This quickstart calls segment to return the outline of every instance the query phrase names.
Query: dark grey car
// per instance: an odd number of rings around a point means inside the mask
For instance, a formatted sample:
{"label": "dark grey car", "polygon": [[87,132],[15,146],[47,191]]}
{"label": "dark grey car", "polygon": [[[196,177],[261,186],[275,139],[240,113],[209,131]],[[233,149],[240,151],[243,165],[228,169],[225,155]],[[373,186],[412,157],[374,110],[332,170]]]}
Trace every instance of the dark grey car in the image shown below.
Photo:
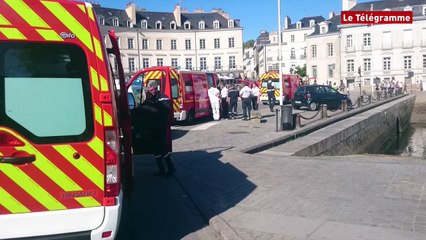
{"label": "dark grey car", "polygon": [[341,94],[336,90],[329,86],[325,85],[302,85],[297,90],[292,101],[292,105],[296,110],[304,106],[308,107],[310,111],[318,110],[322,104],[327,104],[327,109],[339,109],[342,103],[342,100],[347,100],[349,106],[351,103],[349,97],[345,94]]}

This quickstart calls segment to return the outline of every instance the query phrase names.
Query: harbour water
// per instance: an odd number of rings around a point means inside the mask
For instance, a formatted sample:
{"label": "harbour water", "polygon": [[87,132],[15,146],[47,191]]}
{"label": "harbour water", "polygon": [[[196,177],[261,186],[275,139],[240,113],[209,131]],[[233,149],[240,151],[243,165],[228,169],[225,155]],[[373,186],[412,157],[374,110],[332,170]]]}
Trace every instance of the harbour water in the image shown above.
{"label": "harbour water", "polygon": [[386,154],[398,155],[405,156],[409,156],[419,158],[426,160],[426,124],[410,124],[409,128],[400,136],[399,140],[399,144],[395,143],[394,147],[393,147],[386,152]]}

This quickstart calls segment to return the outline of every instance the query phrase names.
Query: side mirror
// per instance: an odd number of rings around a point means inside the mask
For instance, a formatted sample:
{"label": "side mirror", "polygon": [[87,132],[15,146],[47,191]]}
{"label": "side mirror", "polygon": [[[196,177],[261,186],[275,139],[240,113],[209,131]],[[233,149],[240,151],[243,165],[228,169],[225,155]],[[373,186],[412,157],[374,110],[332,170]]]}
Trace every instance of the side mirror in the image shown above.
{"label": "side mirror", "polygon": [[128,99],[129,105],[129,109],[134,109],[136,106],[136,101],[134,96],[133,93],[128,92]]}

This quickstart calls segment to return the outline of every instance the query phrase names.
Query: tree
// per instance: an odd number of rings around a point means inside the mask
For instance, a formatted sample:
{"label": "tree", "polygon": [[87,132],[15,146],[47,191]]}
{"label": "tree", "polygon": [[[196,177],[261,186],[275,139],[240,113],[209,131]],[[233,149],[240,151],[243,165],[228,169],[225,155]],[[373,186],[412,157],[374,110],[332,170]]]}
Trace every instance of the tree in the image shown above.
{"label": "tree", "polygon": [[251,48],[254,46],[255,41],[253,40],[247,40],[249,41],[245,42],[243,46],[244,46],[244,49]]}
{"label": "tree", "polygon": [[297,74],[301,76],[302,78],[306,76],[306,66],[300,67],[301,66],[297,66],[295,72]]}

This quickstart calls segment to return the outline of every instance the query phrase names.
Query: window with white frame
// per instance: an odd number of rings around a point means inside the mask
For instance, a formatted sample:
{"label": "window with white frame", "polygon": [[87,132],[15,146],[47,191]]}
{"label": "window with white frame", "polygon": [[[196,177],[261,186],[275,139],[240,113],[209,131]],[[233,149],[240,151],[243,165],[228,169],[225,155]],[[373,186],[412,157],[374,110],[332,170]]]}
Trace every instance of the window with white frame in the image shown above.
{"label": "window with white frame", "polygon": [[236,61],[235,56],[229,56],[229,68],[231,69],[235,69],[236,67]]}
{"label": "window with white frame", "polygon": [[149,66],[149,58],[143,58],[142,61],[142,67],[144,68],[148,68]]}
{"label": "window with white frame", "polygon": [[295,36],[293,34],[289,37],[291,37],[290,42],[294,42],[295,40]]}
{"label": "window with white frame", "polygon": [[204,39],[200,39],[200,49],[206,49],[206,40]]}
{"label": "window with white frame", "polygon": [[163,58],[157,58],[157,66],[163,66]]}
{"label": "window with white frame", "polygon": [[133,26],[132,22],[130,21],[126,21],[126,24],[128,28],[132,28]]}
{"label": "window with white frame", "polygon": [[317,56],[317,46],[316,45],[312,45],[311,48],[311,52],[312,58],[316,58]]}
{"label": "window with white frame", "polygon": [[184,29],[188,30],[191,29],[191,23],[188,21],[187,20],[184,24]]}
{"label": "window with white frame", "polygon": [[171,66],[177,68],[178,66],[178,59],[176,58],[172,58],[171,61]]}
{"label": "window with white frame", "polygon": [[171,50],[176,50],[177,48],[177,40],[173,39],[171,41]]}
{"label": "window with white frame", "polygon": [[113,18],[112,21],[113,26],[119,26],[119,19],[117,18]]}
{"label": "window with white frame", "polygon": [[176,30],[177,26],[176,21],[175,23],[174,21],[170,23],[170,29]]}
{"label": "window with white frame", "polygon": [[310,22],[310,27],[313,27],[315,24],[315,20],[311,19]]}
{"label": "window with white frame", "polygon": [[426,15],[426,6],[423,6],[422,11],[422,15]]}
{"label": "window with white frame", "polygon": [[327,56],[333,56],[334,54],[334,52],[333,43],[328,43],[327,46]]}
{"label": "window with white frame", "polygon": [[187,70],[192,70],[192,58],[186,58],[185,61],[185,66]]}
{"label": "window with white frame", "polygon": [[135,58],[129,58],[128,60],[129,68],[129,72],[134,72],[135,70]]}
{"label": "window with white frame", "polygon": [[204,21],[200,21],[198,24],[198,28],[201,29],[205,29],[205,22]]}
{"label": "window with white frame", "polygon": [[218,20],[215,20],[213,23],[213,28],[216,29],[220,28],[220,24]]}
{"label": "window with white frame", "polygon": [[383,57],[383,69],[384,71],[388,71],[391,70],[391,57]]}
{"label": "window with white frame", "polygon": [[363,58],[364,70],[366,72],[372,71],[371,70],[371,59],[369,58],[365,58],[364,60]]}
{"label": "window with white frame", "polygon": [[222,68],[221,65],[221,57],[214,57],[214,66],[215,70],[219,70],[218,69],[220,70]]}
{"label": "window with white frame", "polygon": [[413,42],[412,30],[410,29],[408,29],[403,31],[403,41],[404,47],[411,47]]}
{"label": "window with white frame", "polygon": [[351,35],[347,35],[346,40],[346,46],[348,47],[352,47],[353,45],[353,36]]}
{"label": "window with white frame", "polygon": [[295,59],[296,57],[295,52],[295,48],[291,48],[291,52],[290,59]]}
{"label": "window with white frame", "polygon": [[296,28],[301,28],[302,27],[302,23],[300,21],[296,23]]}
{"label": "window with white frame", "polygon": [[371,46],[371,37],[370,33],[364,33],[363,36],[363,46]]}
{"label": "window with white frame", "polygon": [[410,70],[412,65],[411,56],[404,56],[404,69],[409,70]]}
{"label": "window with white frame", "polygon": [[132,38],[128,38],[128,49],[134,49],[134,39]]}
{"label": "window with white frame", "polygon": [[147,20],[143,20],[139,23],[141,24],[141,28],[143,29],[147,29],[148,27]]}
{"label": "window with white frame", "polygon": [[230,19],[229,21],[228,19],[228,28],[234,28],[234,20]]}
{"label": "window with white frame", "polygon": [[162,50],[162,40],[161,39],[157,39],[156,42],[156,49],[158,50]]}
{"label": "window with white frame", "polygon": [[347,62],[347,72],[350,73],[354,72],[354,60],[352,59],[348,59]]}
{"label": "window with white frame", "polygon": [[321,26],[320,30],[320,34],[324,34],[328,32],[327,31],[326,26]]}
{"label": "window with white frame", "polygon": [[317,77],[317,67],[318,66],[314,65],[312,67],[312,75],[313,77]]}
{"label": "window with white frame", "polygon": [[142,39],[142,48],[143,50],[147,50],[148,48],[148,39]]}
{"label": "window with white frame", "polygon": [[220,39],[219,38],[215,38],[214,41],[214,48],[216,49],[220,48]]}
{"label": "window with white frame", "polygon": [[157,21],[155,25],[155,29],[162,29],[162,25],[161,21]]}
{"label": "window with white frame", "polygon": [[206,57],[200,57],[200,70],[207,70],[207,62]]}
{"label": "window with white frame", "polygon": [[99,24],[101,25],[105,25],[105,18],[101,16],[99,16],[98,19]]}
{"label": "window with white frame", "polygon": [[192,48],[191,44],[191,40],[190,39],[186,39],[185,42],[185,49],[187,50],[191,50],[191,46]]}
{"label": "window with white frame", "polygon": [[228,39],[228,47],[230,48],[234,48],[235,46],[235,41],[233,37],[229,38]]}

